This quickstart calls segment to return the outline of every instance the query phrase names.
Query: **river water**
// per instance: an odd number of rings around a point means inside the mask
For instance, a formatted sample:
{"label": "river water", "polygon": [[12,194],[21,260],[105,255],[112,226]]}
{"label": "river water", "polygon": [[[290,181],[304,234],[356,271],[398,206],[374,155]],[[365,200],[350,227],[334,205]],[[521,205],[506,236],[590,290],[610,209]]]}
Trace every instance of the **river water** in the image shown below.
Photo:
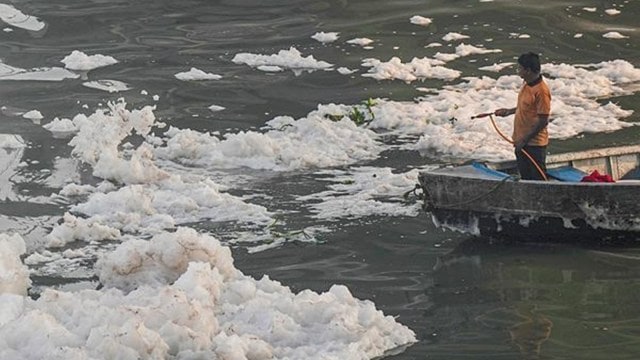
{"label": "river water", "polygon": [[[29,295],[36,300],[47,288],[70,292],[103,286],[94,267],[98,258],[132,237],[150,238],[159,227],[185,226],[216,237],[231,248],[236,269],[257,279],[265,275],[289,287],[294,294],[307,289],[323,294],[336,284],[346,285],[356,299],[365,299],[415,333],[417,342],[387,351],[385,359],[634,359],[640,351],[640,250],[633,247],[607,247],[568,238],[566,243],[500,242],[437,229],[415,200],[401,197],[414,186],[419,169],[474,158],[509,158],[511,149],[488,127],[463,123],[471,115],[513,103],[518,81],[510,64],[524,51],[539,52],[555,87],[553,110],[558,119],[549,152],[638,143],[640,72],[640,1],[508,1],[504,0],[352,1],[217,1],[33,0],[0,3],[0,107],[0,132],[3,136],[0,230],[6,234],[18,233],[24,238],[31,279]],[[157,137],[169,129],[194,130],[198,135],[154,148],[155,166],[173,175],[208,178],[230,197],[195,214],[173,211],[180,203],[153,210],[158,217],[136,225],[117,223],[121,235],[101,242],[86,234],[51,245],[47,236],[65,221],[64,212],[116,226],[109,208],[119,205],[69,196],[68,184],[99,184],[103,179],[145,187],[154,182],[132,170],[133,178],[116,171],[114,161],[102,173],[71,140],[77,129],[47,129],[45,125],[106,109],[111,101],[132,110],[153,106]],[[403,64],[439,53],[458,56],[426,68],[414,67],[411,79],[389,63],[394,56]],[[88,68],[62,60],[74,52],[112,57],[118,61],[98,67],[96,57],[86,61]],[[360,127],[351,126],[347,115],[357,107],[366,119],[373,111],[375,119]],[[581,65],[604,64],[601,73],[580,73]],[[106,131],[86,138],[95,143],[116,136]],[[368,58],[389,64],[387,70],[366,65]],[[210,75],[180,78],[193,67]],[[141,136],[127,135],[133,149],[142,142]],[[346,115],[340,123],[326,119],[335,113]],[[184,187],[166,197],[188,196]],[[301,67],[293,48],[309,63]],[[265,64],[239,60],[238,53]],[[464,53],[463,43],[475,46],[471,54]],[[504,63],[496,72],[481,68]],[[366,38],[371,44],[346,42]],[[326,121],[323,127],[302,123]],[[26,119],[33,109],[41,115]]]}

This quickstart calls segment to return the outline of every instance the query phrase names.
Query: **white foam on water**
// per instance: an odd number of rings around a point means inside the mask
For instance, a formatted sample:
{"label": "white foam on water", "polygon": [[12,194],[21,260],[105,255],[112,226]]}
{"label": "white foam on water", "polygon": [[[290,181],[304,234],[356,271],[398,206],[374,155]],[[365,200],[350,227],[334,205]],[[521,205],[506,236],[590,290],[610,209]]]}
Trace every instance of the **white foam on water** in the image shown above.
{"label": "white foam on water", "polygon": [[422,58],[414,58],[408,63],[403,63],[401,59],[397,57],[392,57],[389,61],[383,62],[377,59],[371,58],[363,60],[362,66],[370,68],[368,72],[361,76],[370,77],[379,80],[391,80],[396,79],[404,81],[408,83],[418,80],[430,78],[449,80],[455,79],[462,75],[460,71],[441,66],[446,62],[438,59]]}
{"label": "white foam on water", "polygon": [[49,68],[50,67],[34,68],[28,70],[8,65],[0,62],[0,80],[29,81],[61,81],[65,79],[72,79],[79,78],[80,76],[66,69],[57,67]]}
{"label": "white foam on water", "polygon": [[218,105],[217,105],[213,104],[215,105],[211,105],[207,108],[213,112],[218,112],[226,109],[225,107]]}
{"label": "white foam on water", "polygon": [[[73,124],[77,129],[77,133],[70,143],[73,148],[72,153],[82,161],[91,165],[95,176],[120,184],[116,189],[107,187],[91,192],[84,202],[71,206],[71,212],[83,214],[85,218],[66,216],[63,222],[55,227],[47,239],[49,246],[61,246],[84,237],[90,241],[102,238],[112,240],[112,236],[104,236],[104,227],[128,233],[153,234],[163,230],[175,228],[176,224],[211,219],[218,221],[238,221],[264,224],[270,220],[270,213],[263,207],[246,203],[242,199],[223,192],[220,186],[203,176],[182,176],[160,169],[154,161],[154,137],[149,137],[150,142],[144,141],[137,147],[121,147],[122,140],[132,135],[147,136],[153,128],[164,125],[155,121],[152,108],[148,106],[140,110],[127,111],[125,102],[110,103],[109,111],[102,110],[88,116],[80,114],[74,117]],[[108,234],[116,234],[110,229]]]}
{"label": "white foam on water", "polygon": [[346,40],[347,43],[362,46],[366,46],[371,44],[375,41],[374,40],[367,38],[355,38],[347,41]]}
{"label": "white foam on water", "polygon": [[430,25],[433,21],[433,19],[432,18],[428,18],[418,15],[414,15],[409,19],[412,24],[414,24],[422,26],[426,26]]}
{"label": "white foam on water", "polygon": [[36,17],[22,13],[21,11],[10,5],[6,4],[0,3],[0,19],[9,25],[19,28],[31,31],[40,31],[46,27],[46,23],[43,22]]}
{"label": "white foam on water", "polygon": [[93,70],[94,69],[111,65],[118,63],[116,59],[110,56],[100,54],[88,55],[83,52],[75,49],[72,53],[64,57],[61,62],[65,64],[65,68],[72,70],[85,71]]}
{"label": "white foam on water", "polygon": [[321,172],[332,176],[329,181],[333,184],[328,186],[329,190],[305,196],[299,197],[299,201],[312,202],[308,206],[318,219],[335,221],[347,218],[358,218],[368,216],[415,216],[419,214],[420,207],[417,203],[409,206],[401,201],[405,192],[417,183],[418,173],[417,169],[404,173],[394,174],[391,168],[359,167],[344,171]]}
{"label": "white foam on water", "polygon": [[343,75],[349,75],[358,72],[358,70],[346,68],[347,67],[339,67],[337,70],[337,72]]}
{"label": "white foam on water", "polygon": [[277,67],[285,69],[290,69],[298,74],[304,71],[327,70],[332,68],[333,64],[320,60],[317,60],[311,55],[304,57],[294,46],[287,50],[281,50],[276,54],[267,55],[246,53],[239,53],[234,56],[232,61],[237,64],[245,64],[254,67]]}
{"label": "white foam on water", "polygon": [[63,118],[59,118],[55,117],[52,121],[48,123],[43,125],[43,128],[51,132],[55,138],[60,138],[71,137],[77,130],[76,126],[71,119]]}
{"label": "white foam on water", "polygon": [[503,51],[500,49],[487,49],[482,47],[478,47],[473,45],[469,45],[464,43],[459,44],[461,45],[456,46],[456,54],[462,57],[472,55],[482,54],[495,53],[499,53]]}
{"label": "white foam on water", "polygon": [[172,128],[165,134],[168,138],[165,146],[157,149],[156,153],[159,157],[176,161],[193,166],[215,168],[230,168],[245,167],[255,169],[266,169],[279,171],[334,166],[353,163],[357,161],[375,158],[383,148],[376,141],[377,135],[370,130],[357,126],[345,116],[339,121],[331,121],[326,115],[345,115],[351,110],[347,106],[335,105],[323,105],[303,118],[296,120],[290,117],[277,117],[267,122],[264,132],[244,131],[220,137],[187,129]]}
{"label": "white foam on water", "polygon": [[46,185],[52,188],[63,188],[66,184],[79,183],[81,180],[79,169],[79,162],[72,158],[55,158],[53,166],[53,170],[45,180]]}
{"label": "white foam on water", "polygon": [[442,37],[442,40],[449,42],[461,40],[470,38],[470,36],[463,34],[455,32],[450,32]]}
{"label": "white foam on water", "polygon": [[97,80],[93,81],[83,82],[82,85],[86,87],[104,91],[111,93],[116,93],[126,91],[131,89],[130,85],[124,82],[116,80],[103,79],[101,80]]}
{"label": "white foam on water", "polygon": [[630,37],[625,35],[624,35],[616,31],[610,31],[612,32],[608,32],[602,35],[602,37],[610,39],[625,39]]}
{"label": "white foam on water", "polygon": [[21,115],[23,118],[28,119],[34,121],[38,121],[44,118],[44,117],[40,111],[36,110],[31,110]]}
{"label": "white foam on water", "polygon": [[5,149],[21,149],[25,147],[26,145],[24,141],[21,136],[13,134],[0,134],[0,148]]}
{"label": "white foam on water", "polygon": [[[220,137],[191,130],[170,129],[166,134],[165,145],[158,148],[155,153],[162,158],[200,167],[230,168],[242,166],[256,169],[287,170],[344,165],[375,157],[384,147],[379,144],[379,136],[367,129],[376,129],[401,135],[421,135],[416,143],[405,142],[404,148],[436,153],[449,156],[490,160],[507,159],[512,157],[512,146],[498,136],[488,119],[471,120],[471,116],[503,107],[513,107],[522,80],[514,74],[493,78],[468,78],[458,84],[447,86],[435,94],[425,95],[416,102],[401,102],[378,99],[371,110],[375,117],[365,126],[356,126],[347,118],[354,106],[329,104],[321,106],[303,118],[296,120],[289,117],[280,117],[270,120],[262,132],[248,131]],[[546,79],[551,89],[553,98],[553,120],[549,127],[552,138],[567,138],[586,132],[600,132],[617,130],[634,124],[622,120],[633,112],[612,103],[599,103],[600,99],[629,93],[623,85],[640,80],[640,71],[626,61],[617,60],[595,64],[578,65],[558,64],[545,64],[542,71],[551,76]],[[388,78],[413,79],[418,72],[408,66],[396,60],[390,62],[396,72]],[[511,135],[512,118],[495,118],[502,132]],[[435,64],[437,60],[420,60],[413,64]],[[336,122],[327,118],[342,118]]]}
{"label": "white foam on water", "polygon": [[101,281],[106,286],[101,290],[59,291],[46,289],[36,301],[14,293],[26,290],[26,269],[17,256],[21,251],[14,242],[0,241],[2,265],[18,275],[0,286],[0,299],[4,305],[0,314],[0,357],[27,359],[54,358],[110,358],[127,359],[150,358],[297,358],[314,359],[339,358],[371,358],[382,355],[387,350],[416,340],[414,333],[377,309],[371,301],[355,299],[345,286],[335,285],[322,294],[307,290],[295,294],[287,287],[265,276],[258,280],[245,275],[234,267],[230,251],[214,238],[186,228],[180,228],[175,232],[158,234],[147,241],[133,240],[119,246],[116,250],[101,257],[96,265]]}
{"label": "white foam on water", "polygon": [[281,231],[276,228],[279,222],[275,221],[267,227],[266,231],[260,232],[253,231],[239,232],[234,233],[234,238],[227,242],[231,245],[240,245],[247,249],[247,253],[254,253],[276,248],[292,242],[299,243],[318,243],[318,237],[324,234],[332,232],[332,230],[326,226],[314,225],[301,230],[287,231]]}
{"label": "white foam on water", "polygon": [[0,134],[0,167],[2,170],[0,173],[0,201],[13,200],[17,200],[20,196],[13,190],[13,181],[15,181],[15,175],[21,167],[21,162],[27,145],[21,136],[13,134]]}
{"label": "white foam on water", "polygon": [[218,80],[222,78],[222,76],[217,74],[209,73],[194,67],[192,67],[188,72],[182,72],[175,74],[175,77],[180,80],[187,81],[215,80]]}
{"label": "white foam on water", "polygon": [[410,83],[417,80],[431,79],[454,80],[461,76],[461,71],[448,68],[442,65],[453,60],[463,57],[480,54],[497,53],[503,51],[499,49],[488,49],[462,43],[455,47],[455,53],[436,53],[433,58],[424,57],[422,58],[414,58],[408,63],[403,63],[401,59],[397,57],[393,57],[386,63],[374,58],[367,58],[362,61],[362,66],[370,68],[368,72],[362,76],[374,78],[378,80],[392,80],[397,79]]}
{"label": "white foam on water", "polygon": [[490,65],[488,66],[484,66],[477,68],[480,70],[494,72],[500,72],[505,69],[511,67],[512,67],[516,64],[512,62],[505,62],[503,63]]}
{"label": "white foam on water", "polygon": [[256,67],[256,69],[257,69],[264,72],[281,72],[285,70],[282,67],[273,65],[261,65]]}
{"label": "white foam on water", "polygon": [[[26,246],[24,241],[20,235],[16,234],[11,235],[5,234],[0,234],[0,261],[0,296],[3,294],[13,294],[25,296],[28,288],[31,284],[28,268],[22,264],[20,258],[26,251]],[[4,322],[0,316],[0,326]]]}
{"label": "white foam on water", "polygon": [[329,43],[337,41],[339,37],[339,33],[337,32],[326,32],[328,33],[322,32],[318,32],[311,36],[311,38],[318,41],[322,43]]}

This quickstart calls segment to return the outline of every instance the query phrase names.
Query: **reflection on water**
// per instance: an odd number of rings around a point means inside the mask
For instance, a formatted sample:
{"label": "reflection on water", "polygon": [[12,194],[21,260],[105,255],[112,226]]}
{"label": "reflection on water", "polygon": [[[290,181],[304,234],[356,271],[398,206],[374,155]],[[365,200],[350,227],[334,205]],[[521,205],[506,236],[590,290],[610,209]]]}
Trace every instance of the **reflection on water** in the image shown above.
{"label": "reflection on water", "polygon": [[437,278],[437,286],[426,293],[434,298],[434,309],[424,321],[437,320],[441,333],[446,333],[446,341],[431,340],[424,350],[438,358],[461,359],[473,354],[479,358],[503,357],[508,358],[517,352],[522,359],[630,359],[640,352],[640,310],[638,306],[640,283],[640,249],[593,249],[558,245],[494,244],[482,239],[469,239],[462,242],[448,254],[441,256],[433,275]]}
{"label": "reflection on water", "polygon": [[511,336],[511,340],[516,344],[525,358],[537,359],[540,354],[542,343],[548,339],[550,335],[553,323],[546,317],[542,314],[534,312],[529,306],[522,310],[518,309],[516,313],[522,318],[522,321],[512,326],[509,330]]}

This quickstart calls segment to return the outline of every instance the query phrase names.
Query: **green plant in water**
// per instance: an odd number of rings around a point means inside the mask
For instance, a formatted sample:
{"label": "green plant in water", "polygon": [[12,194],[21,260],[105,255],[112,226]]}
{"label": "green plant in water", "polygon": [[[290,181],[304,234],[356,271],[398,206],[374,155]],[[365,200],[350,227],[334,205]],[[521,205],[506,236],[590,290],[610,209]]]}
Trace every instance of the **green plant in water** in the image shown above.
{"label": "green plant in water", "polygon": [[375,116],[373,112],[372,108],[377,105],[375,101],[371,98],[368,98],[367,100],[363,102],[367,109],[369,114],[370,114],[371,119],[369,122],[374,119],[375,119]]}
{"label": "green plant in water", "polygon": [[[370,98],[362,102],[362,105],[356,105],[352,107],[350,112],[346,116],[358,126],[368,125],[371,121],[375,119],[375,116],[372,108],[376,106],[376,102]],[[333,121],[339,121],[346,115],[340,114],[325,114],[324,116],[329,119]],[[361,108],[364,107],[364,110]]]}
{"label": "green plant in water", "polygon": [[357,126],[361,126],[366,124],[367,123],[365,115],[365,113],[361,111],[356,107],[353,107],[351,112],[349,113],[349,117]]}

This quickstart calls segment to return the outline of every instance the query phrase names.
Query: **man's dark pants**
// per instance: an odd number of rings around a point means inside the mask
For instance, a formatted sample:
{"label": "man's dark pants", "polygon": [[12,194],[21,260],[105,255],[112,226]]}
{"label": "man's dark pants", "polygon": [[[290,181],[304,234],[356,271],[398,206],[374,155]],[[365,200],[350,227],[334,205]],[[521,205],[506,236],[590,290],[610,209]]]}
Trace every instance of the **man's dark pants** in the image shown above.
{"label": "man's dark pants", "polygon": [[[516,156],[517,164],[521,179],[526,180],[544,180],[544,179],[540,172],[532,162],[521,150],[515,153]],[[528,145],[523,148],[536,162],[542,171],[546,174],[546,146],[532,146]]]}

